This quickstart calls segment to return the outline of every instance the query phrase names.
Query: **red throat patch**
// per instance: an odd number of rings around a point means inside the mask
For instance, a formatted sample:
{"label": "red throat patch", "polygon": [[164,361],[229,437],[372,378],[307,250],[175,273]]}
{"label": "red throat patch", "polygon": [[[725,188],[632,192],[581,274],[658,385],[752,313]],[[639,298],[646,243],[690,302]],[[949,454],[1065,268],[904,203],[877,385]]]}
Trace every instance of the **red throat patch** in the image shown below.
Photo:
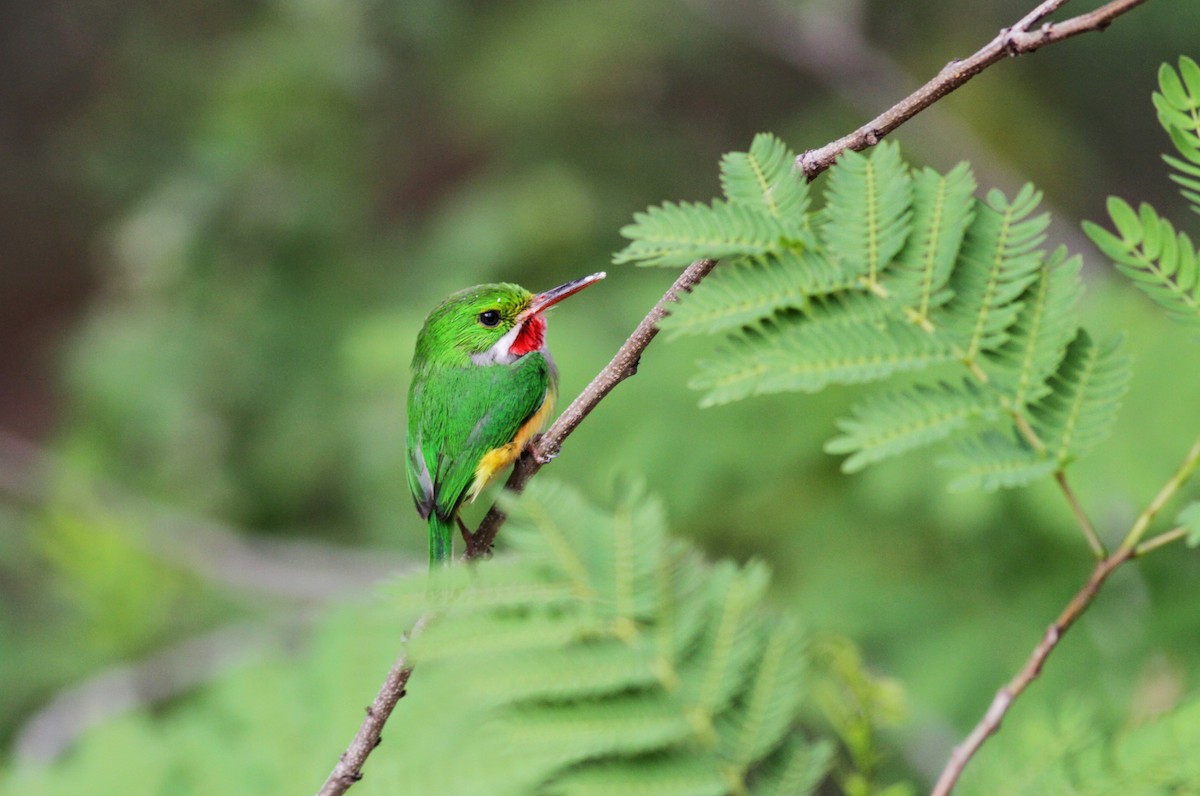
{"label": "red throat patch", "polygon": [[509,353],[515,357],[519,357],[542,348],[545,339],[546,321],[539,315],[533,315],[525,321],[509,349]]}

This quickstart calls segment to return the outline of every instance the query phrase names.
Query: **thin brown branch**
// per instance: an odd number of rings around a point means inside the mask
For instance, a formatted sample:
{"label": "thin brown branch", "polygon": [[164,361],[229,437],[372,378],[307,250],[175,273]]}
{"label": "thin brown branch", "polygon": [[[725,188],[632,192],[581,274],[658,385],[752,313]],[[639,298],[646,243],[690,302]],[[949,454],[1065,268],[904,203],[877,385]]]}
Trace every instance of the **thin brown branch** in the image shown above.
{"label": "thin brown branch", "polygon": [[1070,1],[1068,0],[1045,0],[1041,3],[1015,24],[1011,29],[1022,31],[1028,30],[1039,22],[1051,15],[1060,7]]}
{"label": "thin brown branch", "polygon": [[[375,699],[366,710],[366,715],[357,733],[333,769],[317,796],[341,796],[356,782],[362,778],[362,768],[368,756],[380,742],[383,727],[399,699],[403,697],[408,680],[413,670],[407,662],[407,653],[402,653],[391,668]],[[422,631],[426,622],[426,617],[420,617],[408,635],[409,640]]]}
{"label": "thin brown branch", "polygon": [[[658,333],[658,324],[681,293],[689,291],[715,268],[716,260],[698,260],[686,268],[645,317],[611,360],[540,438],[536,440],[519,460],[505,486],[509,490],[520,492],[532,476],[545,464],[557,456],[565,439],[610,391],[623,381],[636,373],[641,355]],[[501,526],[506,518],[499,505],[493,505],[472,537],[462,558],[472,560],[487,555]]]}
{"label": "thin brown branch", "polygon": [[966,765],[986,740],[998,730],[1003,719],[1014,702],[1039,675],[1046,660],[1057,646],[1066,632],[1087,609],[1104,583],[1114,570],[1135,556],[1133,551],[1123,549],[1097,563],[1085,584],[1048,628],[1022,668],[1008,683],[997,692],[985,714],[963,742],[954,748],[930,796],[949,796]]}
{"label": "thin brown branch", "polygon": [[[837,97],[838,104],[867,118],[919,86],[906,67],[868,37],[869,26],[866,0],[819,0],[811,3],[788,0],[682,0],[717,26],[722,35],[739,35],[749,45],[804,73],[805,83],[823,86]],[[935,103],[920,114],[921,130],[906,140],[907,152],[937,168],[966,160],[980,183],[1013,192],[1029,180],[1014,161],[947,107]],[[1091,244],[1076,224],[1067,222],[1068,213],[1054,211],[1053,197],[1046,197],[1046,210],[1051,210],[1049,236],[1076,252]],[[1064,0],[1041,4],[1016,25],[1030,24],[1055,10]],[[926,327],[921,316],[914,312],[910,320]]]}
{"label": "thin brown branch", "polygon": [[966,765],[986,740],[996,732],[1013,703],[1039,675],[1045,662],[1057,646],[1064,634],[1088,608],[1112,572],[1129,561],[1185,537],[1187,533],[1184,528],[1176,528],[1162,533],[1139,545],[1150,522],[1200,465],[1200,438],[1192,446],[1179,467],[1135,522],[1122,545],[1111,555],[1101,558],[1095,565],[1087,581],[1049,627],[1021,670],[1002,688],[997,692],[985,714],[961,744],[955,747],[930,796],[949,796]]}
{"label": "thin brown branch", "polygon": [[966,59],[951,61],[933,78],[900,102],[853,132],[820,148],[806,151],[797,158],[797,166],[811,180],[827,169],[847,149],[858,151],[875,145],[885,136],[923,110],[964,84],[990,66],[1007,57],[1031,53],[1042,47],[1086,32],[1103,30],[1116,18],[1147,0],[1114,0],[1091,12],[1056,23],[1047,23],[1033,31],[1033,26],[1066,2],[1066,0],[1048,0],[1039,5],[1012,27],[1003,30],[988,44]]}

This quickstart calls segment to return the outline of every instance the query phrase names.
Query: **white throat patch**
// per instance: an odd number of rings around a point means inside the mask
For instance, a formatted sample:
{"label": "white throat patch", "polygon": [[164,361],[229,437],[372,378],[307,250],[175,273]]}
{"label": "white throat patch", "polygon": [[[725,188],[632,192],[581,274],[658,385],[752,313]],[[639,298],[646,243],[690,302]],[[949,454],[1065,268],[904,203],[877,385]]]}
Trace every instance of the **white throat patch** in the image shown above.
{"label": "white throat patch", "polygon": [[520,332],[524,323],[516,325],[511,329],[490,348],[485,351],[471,354],[470,358],[474,364],[481,366],[500,364],[510,364],[518,358],[510,353],[510,349]]}

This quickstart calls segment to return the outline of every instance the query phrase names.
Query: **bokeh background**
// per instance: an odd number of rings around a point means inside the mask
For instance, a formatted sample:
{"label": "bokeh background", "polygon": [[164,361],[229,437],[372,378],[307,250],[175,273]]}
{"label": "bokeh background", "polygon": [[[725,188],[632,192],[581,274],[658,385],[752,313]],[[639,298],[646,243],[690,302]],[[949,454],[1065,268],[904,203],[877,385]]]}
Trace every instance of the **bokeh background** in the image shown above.
{"label": "bokeh background", "polygon": [[[333,603],[365,595],[388,573],[421,564],[425,540],[401,474],[408,358],[424,313],[449,291],[482,281],[513,280],[537,290],[607,267],[610,279],[554,311],[550,337],[568,398],[588,382],[675,276],[665,270],[608,267],[623,223],[649,203],[714,196],[717,158],[768,129],[800,151],[844,134],[1024,14],[1032,2],[923,0],[520,0],[74,2],[67,0],[11,0],[0,34],[0,700],[0,766],[55,766],[71,758],[78,734],[134,710],[157,716],[266,648],[304,656],[307,623]],[[1088,552],[1061,497],[1047,484],[1012,494],[951,494],[931,458],[911,457],[847,478],[821,449],[851,392],[765,398],[703,412],[685,385],[703,342],[654,343],[636,376],[601,404],[545,473],[602,500],[620,474],[635,473],[666,501],[675,529],[716,556],[771,561],[776,602],[796,609],[813,629],[852,637],[871,669],[903,686],[906,708],[888,736],[894,777],[924,782],[1088,572]],[[1154,0],[1096,33],[996,66],[895,135],[909,159],[943,169],[968,158],[986,188],[1038,183],[1056,220],[1051,237],[1085,256],[1087,325],[1099,336],[1127,330],[1137,372],[1115,436],[1073,474],[1101,534],[1116,539],[1173,468],[1196,432],[1200,347],[1115,276],[1078,231],[1081,218],[1102,219],[1106,194],[1146,200],[1196,230],[1158,155],[1169,148],[1149,105],[1159,63],[1197,52],[1200,6],[1192,0]],[[1120,572],[1008,723],[1079,695],[1113,727],[1165,710],[1200,687],[1200,607],[1194,598],[1200,558],[1179,548]]]}

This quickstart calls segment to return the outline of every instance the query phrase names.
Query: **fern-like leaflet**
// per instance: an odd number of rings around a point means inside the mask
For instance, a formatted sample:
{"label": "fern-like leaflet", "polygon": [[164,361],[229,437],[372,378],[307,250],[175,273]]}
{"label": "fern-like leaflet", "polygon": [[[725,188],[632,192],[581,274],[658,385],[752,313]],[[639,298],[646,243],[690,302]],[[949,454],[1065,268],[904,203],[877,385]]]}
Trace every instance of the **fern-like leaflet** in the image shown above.
{"label": "fern-like leaflet", "polygon": [[939,442],[967,427],[970,422],[981,417],[995,416],[1000,405],[995,400],[991,404],[969,380],[959,386],[943,382],[935,386],[922,385],[880,394],[856,405],[851,416],[837,422],[842,434],[825,444],[826,452],[851,454],[843,463],[844,472],[856,472],[870,464],[913,449]]}
{"label": "fern-like leaflet", "polygon": [[956,792],[966,796],[991,796],[998,793],[1029,794],[1075,794],[1079,796],[1164,796],[1195,793],[1200,782],[1200,757],[1192,752],[1200,742],[1200,701],[1191,698],[1150,719],[1132,720],[1117,733],[1107,735],[1093,705],[1083,697],[1068,701],[1055,715],[1044,710],[1025,717],[1022,728],[999,734],[994,745],[967,770]]}
{"label": "fern-like leaflet", "polygon": [[928,330],[932,328],[929,318],[932,311],[950,299],[953,294],[947,284],[957,258],[964,234],[973,217],[975,181],[968,166],[962,162],[944,176],[927,167],[914,175],[913,234],[887,275],[886,290],[897,297],[898,301],[910,308],[910,319]]}
{"label": "fern-like leaflet", "polygon": [[795,241],[802,241],[805,235],[804,215],[808,207],[807,183],[794,177],[791,172],[793,156],[782,142],[772,136],[761,135],[755,137],[748,152],[730,152],[721,159],[720,175],[723,192],[731,203],[753,208],[776,220],[786,235]]}
{"label": "fern-like leaflet", "polygon": [[809,297],[830,290],[840,275],[837,268],[811,251],[789,251],[758,257],[743,257],[726,264],[712,274],[706,282],[705,290],[676,306],[660,325],[672,338],[689,334],[709,334],[737,329],[780,310],[804,308],[807,304]]}
{"label": "fern-like leaflet", "polygon": [[570,491],[538,478],[521,496],[505,495],[506,538],[519,554],[474,570],[455,568],[432,574],[434,588],[414,579],[394,588],[393,603],[410,611],[432,599],[435,619],[410,645],[410,656],[433,695],[409,694],[409,714],[421,716],[442,685],[452,688],[456,707],[427,728],[474,750],[472,767],[422,764],[420,743],[396,751],[399,770],[421,771],[420,793],[537,793],[585,796],[632,791],[653,795],[742,793],[767,795],[810,792],[827,768],[828,747],[809,742],[794,729],[808,684],[804,635],[792,619],[773,616],[762,606],[770,577],[763,565],[708,564],[667,534],[662,508],[635,488],[622,490],[615,512],[601,511]]}
{"label": "fern-like leaflet", "polygon": [[[737,206],[756,217],[746,230],[720,229],[721,251],[703,249],[705,235],[719,231],[686,227],[691,256],[733,258],[680,302],[662,326],[674,335],[727,333],[727,342],[701,361],[691,386],[704,391],[703,405],[714,405],[772,392],[815,392],[828,386],[872,383],[903,372],[932,374],[934,379],[877,395],[855,406],[825,450],[849,455],[842,467],[849,472],[920,447],[949,442],[957,453],[942,459],[961,473],[955,486],[1012,487],[1059,470],[1094,446],[1110,428],[1129,370],[1112,345],[1096,347],[1079,327],[1074,308],[1080,291],[1079,261],[1060,249],[1048,255],[1042,248],[1050,218],[1038,208],[1042,194],[1027,184],[1011,199],[994,190],[978,201],[971,169],[963,163],[945,173],[908,167],[893,144],[881,144],[868,154],[846,153],[827,174],[826,207],[809,212],[801,179],[790,171],[793,158],[775,138],[759,135],[748,154],[731,154],[722,159],[722,184],[727,198],[713,207]],[[663,258],[644,249],[665,234],[642,217],[623,232],[634,239],[616,260],[663,264]],[[755,236],[767,228],[777,231],[774,241]],[[724,245],[740,238],[755,240],[752,246]],[[1189,260],[1174,271],[1195,276]]]}
{"label": "fern-like leaflet", "polygon": [[1190,203],[1193,210],[1200,213],[1200,66],[1191,58],[1185,56],[1180,58],[1178,73],[1165,63],[1159,69],[1159,92],[1154,92],[1153,99],[1160,124],[1168,134],[1184,160],[1165,154],[1163,159],[1178,172],[1170,177],[1181,186],[1181,193]]}
{"label": "fern-like leaflet", "polygon": [[[1200,279],[1197,274],[1200,255],[1189,236],[1176,228],[1148,204],[1142,204],[1137,211],[1118,197],[1109,197],[1107,207],[1116,234],[1092,222],[1084,222],[1084,231],[1108,258],[1146,294],[1178,321],[1200,327]],[[1152,96],[1159,121],[1183,159],[1165,154],[1164,159],[1177,173],[1171,175],[1194,210],[1200,214],[1200,65],[1190,58],[1181,57],[1178,72],[1165,63],[1159,70],[1159,91]]]}
{"label": "fern-like leaflet", "polygon": [[1085,222],[1084,230],[1101,251],[1113,261],[1117,269],[1134,281],[1135,285],[1166,310],[1171,317],[1185,323],[1200,325],[1200,281],[1197,277],[1199,254],[1186,233],[1176,231],[1170,222],[1160,217],[1150,205],[1143,203],[1137,212],[1118,197],[1110,197],[1106,206],[1117,231],[1116,235],[1091,222]]}
{"label": "fern-like leaflet", "polygon": [[1061,468],[1085,454],[1103,440],[1114,422],[1119,400],[1126,391],[1130,375],[1131,358],[1119,350],[1120,339],[1116,338],[1103,345],[1098,345],[1081,329],[1069,347],[1061,365],[1048,384],[1047,393],[1029,409],[1035,431],[1049,454]]}
{"label": "fern-like leaflet", "polygon": [[992,429],[975,436],[958,440],[955,445],[955,452],[939,458],[938,462],[957,474],[950,484],[950,490],[983,489],[988,491],[1022,486],[1054,472],[1057,463],[1051,458],[1040,455],[1014,431],[1002,432]]}
{"label": "fern-like leaflet", "polygon": [[904,245],[911,230],[912,179],[895,146],[882,146],[868,157],[856,152],[846,152],[838,162],[838,168],[830,172],[826,197],[827,220],[820,229],[823,249],[839,263],[843,272],[860,280],[862,285],[872,290],[877,289],[882,272]]}
{"label": "fern-like leaflet", "polygon": [[695,203],[667,203],[635,215],[635,223],[622,229],[622,233],[631,236],[636,233],[638,238],[618,256],[617,262],[639,260],[646,264],[668,266],[682,266],[702,257],[718,258],[741,255],[761,255],[778,249],[780,239],[787,235],[787,229],[771,216],[753,210],[740,204],[714,200],[711,207]]}
{"label": "fern-like leaflet", "polygon": [[1044,254],[1037,248],[1044,239],[1044,231],[1049,222],[1047,214],[1034,215],[1041,194],[1026,184],[1011,203],[999,190],[990,191],[986,203],[978,203],[974,219],[967,230],[950,283],[953,294],[935,328],[943,329],[958,347],[962,362],[971,369],[977,369],[983,352],[997,349],[1006,342],[1011,328],[1022,308],[1019,298],[1043,265]]}
{"label": "fern-like leaflet", "polygon": [[1058,366],[1078,327],[1075,306],[1082,287],[1080,279],[1081,260],[1077,257],[1068,258],[1064,247],[1055,251],[1019,300],[1022,309],[1015,322],[1005,343],[987,354],[982,366],[992,385],[999,388],[1007,398],[1012,409],[1019,411],[1044,396],[1049,389],[1045,382]]}

